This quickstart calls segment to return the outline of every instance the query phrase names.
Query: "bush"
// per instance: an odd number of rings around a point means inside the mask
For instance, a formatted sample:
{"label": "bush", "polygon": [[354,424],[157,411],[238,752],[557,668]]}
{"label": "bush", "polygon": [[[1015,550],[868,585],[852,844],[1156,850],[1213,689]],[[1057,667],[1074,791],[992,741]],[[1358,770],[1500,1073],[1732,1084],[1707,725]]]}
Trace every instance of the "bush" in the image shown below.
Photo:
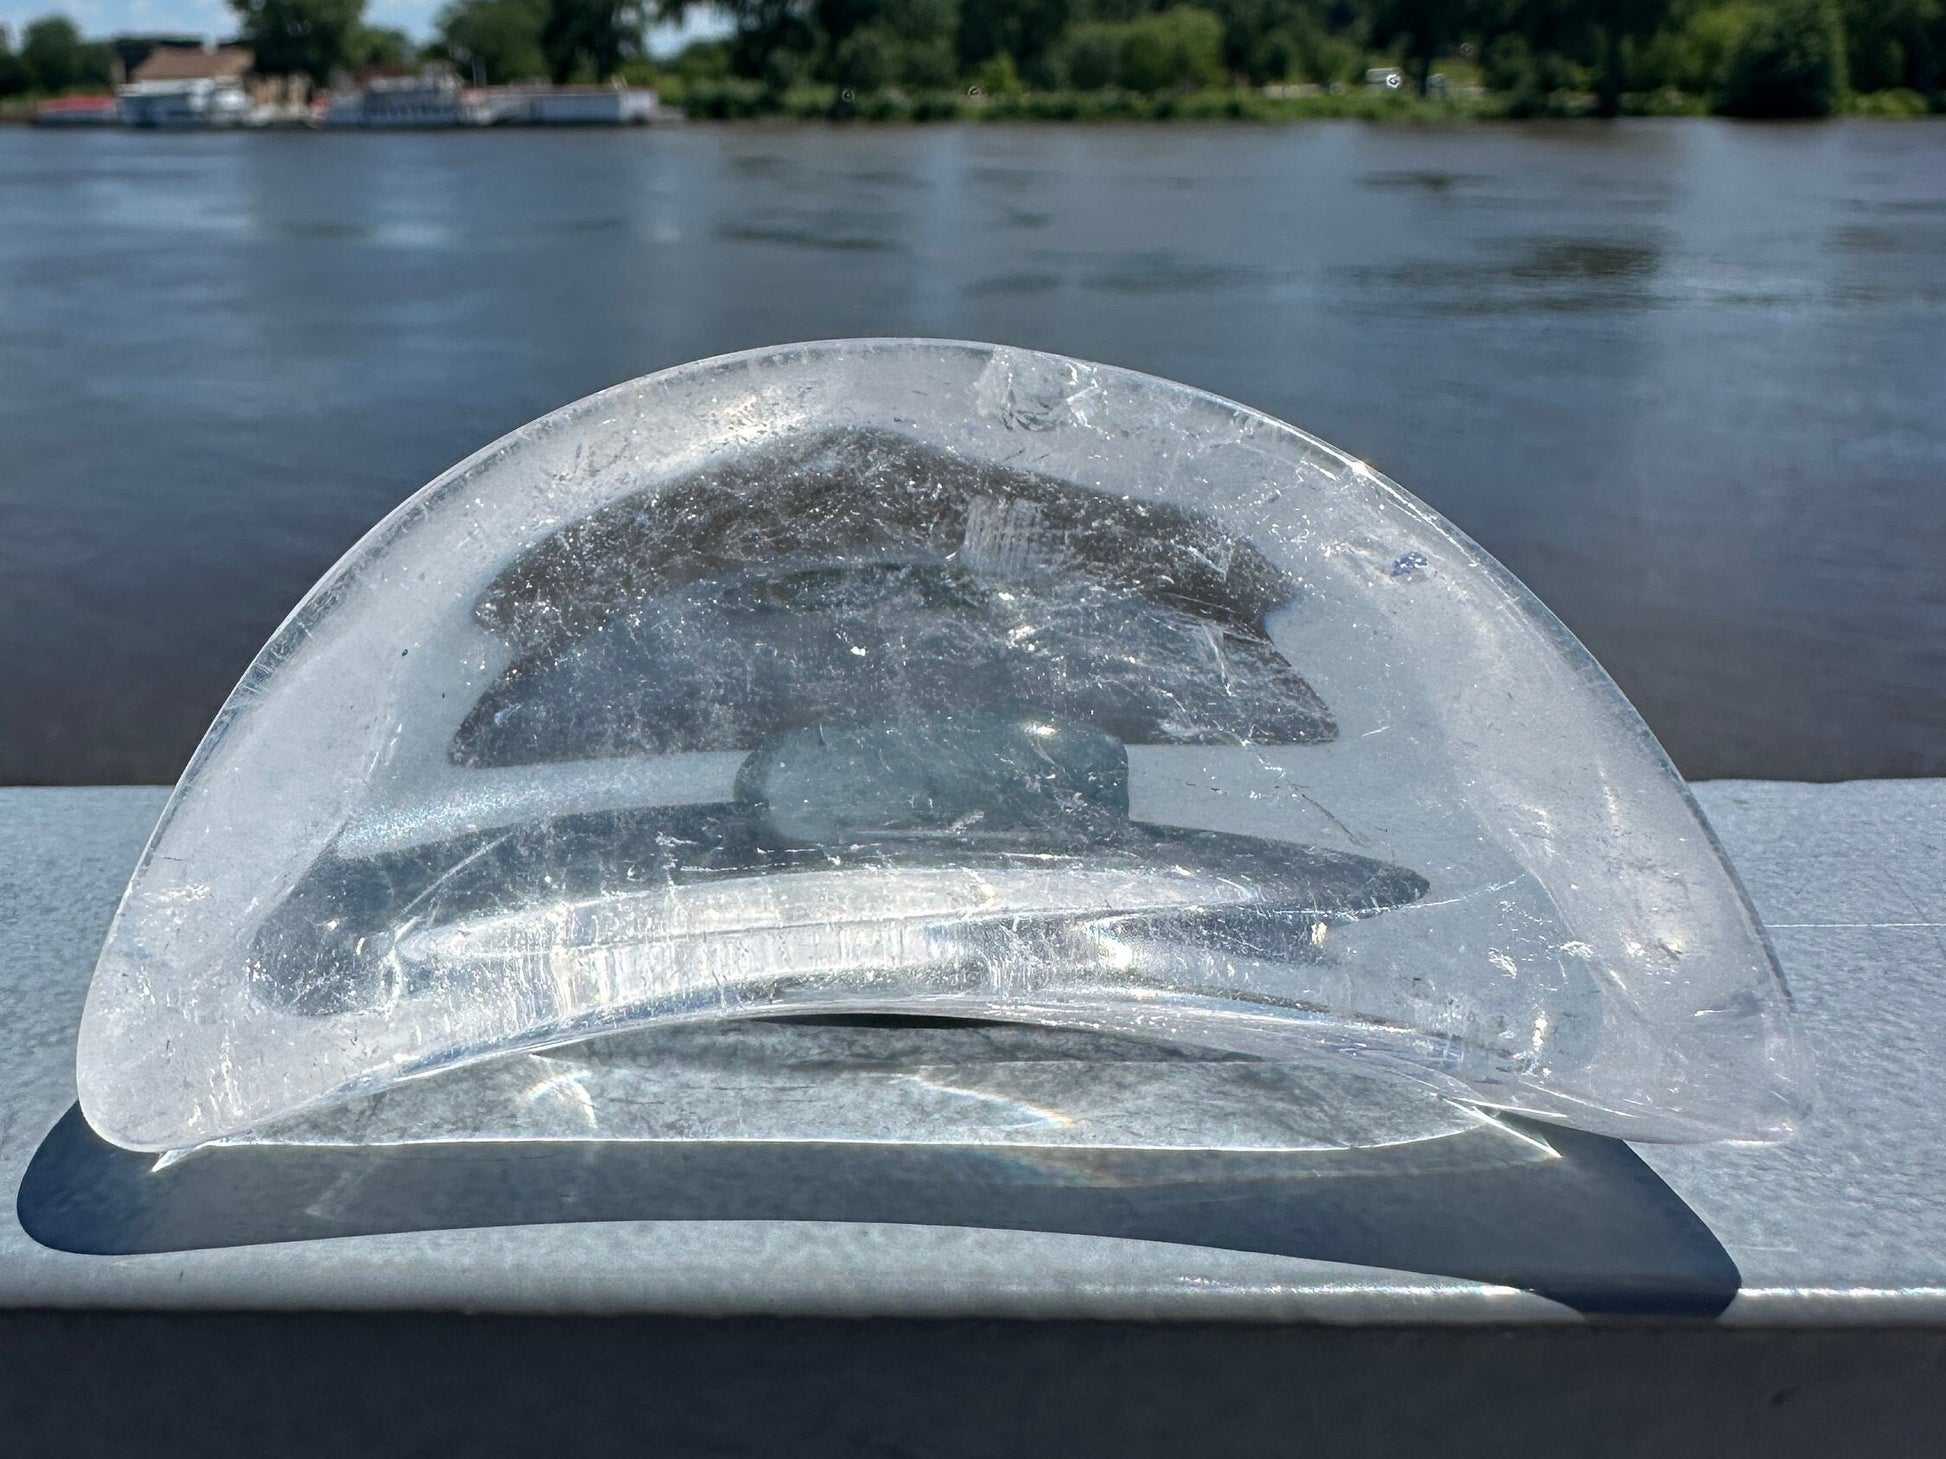
{"label": "bush", "polygon": [[1365,67],[1367,58],[1361,46],[1345,36],[1327,33],[1321,27],[1311,26],[1296,33],[1297,61],[1293,76],[1321,84],[1358,81]]}
{"label": "bush", "polygon": [[968,114],[967,100],[957,91],[937,89],[917,93],[912,99],[911,115],[913,120],[922,122],[957,120]]}
{"label": "bush", "polygon": [[725,120],[753,117],[772,110],[771,97],[762,83],[745,79],[727,78],[718,80],[703,80],[684,82],[680,91],[680,103],[689,115],[696,118]]}
{"label": "bush", "polygon": [[911,98],[901,90],[885,90],[863,98],[859,106],[858,115],[864,120],[876,122],[908,122],[914,119],[915,109]]}
{"label": "bush", "polygon": [[1627,94],[1623,97],[1622,108],[1624,114],[1635,116],[1676,117],[1705,115],[1709,109],[1705,99],[1670,85],[1653,91]]}
{"label": "bush", "polygon": [[847,119],[857,115],[856,99],[846,100],[839,87],[816,83],[800,83],[781,93],[773,91],[767,94],[764,101],[765,108],[799,120],[818,120],[830,118]]}
{"label": "bush", "polygon": [[1508,113],[1515,116],[1581,115],[1586,109],[1580,98],[1593,81],[1589,70],[1554,51],[1534,51],[1523,36],[1512,32],[1495,38],[1487,47],[1480,66],[1480,79],[1487,89],[1509,98]]}
{"label": "bush", "polygon": [[842,86],[861,92],[872,91],[886,86],[897,80],[903,66],[899,39],[887,26],[863,26],[852,33],[837,47],[833,60],[834,79]]}
{"label": "bush", "polygon": [[732,57],[730,47],[722,41],[700,41],[689,44],[673,60],[673,73],[684,82],[697,83],[728,80],[732,74]]}
{"label": "bush", "polygon": [[1248,45],[1240,59],[1245,79],[1254,86],[1289,80],[1301,66],[1300,44],[1289,30],[1280,28],[1253,39]]}
{"label": "bush", "polygon": [[1220,85],[1225,78],[1222,61],[1223,27],[1220,18],[1206,10],[1180,6],[1122,24],[1094,22],[1074,26],[1056,53],[1056,68],[1068,85],[1082,92],[1117,88],[1149,95],[1173,89],[1205,89]]}
{"label": "bush", "polygon": [[1078,25],[1071,31],[1060,52],[1060,67],[1069,86],[1084,91],[1102,90],[1117,84],[1120,72],[1120,58],[1124,26],[1099,23]]}
{"label": "bush", "polygon": [[1135,21],[1127,26],[1120,60],[1122,85],[1133,91],[1153,93],[1176,88],[1197,88],[1215,86],[1223,80],[1221,53],[1223,34],[1222,22],[1210,11],[1179,7]]}
{"label": "bush", "polygon": [[1533,55],[1525,39],[1516,33],[1498,36],[1487,46],[1482,63],[1482,83],[1490,90],[1510,95],[1526,96],[1539,91],[1538,73]]}
{"label": "bush", "polygon": [[1691,12],[1684,23],[1670,26],[1659,32],[1639,53],[1631,74],[1650,87],[1672,87],[1700,96],[1716,95],[1722,90],[1731,57],[1764,11],[1746,0],[1733,0]]}
{"label": "bush", "polygon": [[1730,57],[1717,107],[1723,114],[1756,118],[1822,117],[1834,114],[1844,105],[1846,86],[1844,38],[1837,10],[1830,0],[1781,0],[1772,10],[1759,16],[1744,33]]}
{"label": "bush", "polygon": [[940,91],[950,89],[958,76],[958,60],[950,39],[940,38],[910,42],[903,49],[903,80],[910,86],[919,90]]}
{"label": "bush", "polygon": [[1920,92],[1904,88],[1893,88],[1877,92],[1854,95],[1849,110],[1854,115],[1885,118],[1906,118],[1924,116],[1929,110],[1927,98]]}
{"label": "bush", "polygon": [[1201,90],[1166,95],[1156,98],[1151,112],[1155,118],[1199,121],[1220,120],[1257,119],[1261,114],[1255,104],[1257,100],[1255,94],[1234,90]]}
{"label": "bush", "polygon": [[1008,52],[1002,51],[989,58],[976,69],[973,84],[981,94],[990,98],[1019,95],[1024,89],[1013,58]]}
{"label": "bush", "polygon": [[1145,120],[1152,114],[1148,99],[1123,91],[1036,91],[989,98],[979,114],[983,119],[994,121],[1025,120],[1048,120],[1087,122]]}
{"label": "bush", "polygon": [[780,95],[811,80],[812,59],[808,53],[792,49],[780,48],[770,52],[763,60],[761,71],[762,84],[771,92]]}

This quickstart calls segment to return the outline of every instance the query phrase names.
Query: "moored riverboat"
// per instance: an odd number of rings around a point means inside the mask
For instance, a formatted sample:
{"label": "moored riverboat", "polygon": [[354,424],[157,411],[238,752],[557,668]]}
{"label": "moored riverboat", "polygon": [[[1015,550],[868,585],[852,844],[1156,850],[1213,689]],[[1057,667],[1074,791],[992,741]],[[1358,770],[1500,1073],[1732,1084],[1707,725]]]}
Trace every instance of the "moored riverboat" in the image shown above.
{"label": "moored riverboat", "polygon": [[121,119],[116,98],[112,96],[91,95],[53,98],[42,102],[35,108],[31,120],[37,126],[80,127],[116,125]]}
{"label": "moored riverboat", "polygon": [[252,104],[242,85],[234,78],[200,77],[177,80],[134,81],[118,90],[120,120],[129,126],[145,128],[188,129],[247,125],[251,120]]}

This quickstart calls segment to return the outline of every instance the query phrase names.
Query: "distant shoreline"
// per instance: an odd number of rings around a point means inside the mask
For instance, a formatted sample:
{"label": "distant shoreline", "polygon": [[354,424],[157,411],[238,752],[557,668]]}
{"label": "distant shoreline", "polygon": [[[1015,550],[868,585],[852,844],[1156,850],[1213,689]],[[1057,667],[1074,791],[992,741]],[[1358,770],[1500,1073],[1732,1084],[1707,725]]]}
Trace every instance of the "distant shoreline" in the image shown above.
{"label": "distant shoreline", "polygon": [[[1541,98],[1489,94],[1469,97],[1432,97],[1363,88],[1337,93],[1297,94],[1231,89],[1145,95],[1131,92],[1023,92],[994,98],[960,93],[871,93],[855,98],[832,87],[803,87],[778,95],[750,83],[688,88],[677,115],[662,122],[717,122],[919,124],[940,123],[1114,123],[1231,122],[1272,125],[1317,120],[1345,120],[1397,124],[1516,121],[1573,121],[1597,119],[1592,94],[1560,93]],[[1854,95],[1843,110],[1827,117],[1788,120],[1827,121],[1871,119],[1920,120],[1945,116],[1938,103],[1911,91]],[[1672,92],[1625,95],[1620,118],[1717,117],[1703,98]],[[520,126],[379,126],[326,128],[303,124],[276,124],[184,130],[311,131],[528,130]],[[37,100],[0,103],[0,125],[33,125]],[[111,123],[44,128],[76,131],[139,130]]]}
{"label": "distant shoreline", "polygon": [[[880,122],[981,121],[985,122],[1222,121],[1273,123],[1318,120],[1408,122],[1587,119],[1597,115],[1597,99],[1592,92],[1562,91],[1539,97],[1487,92],[1421,96],[1411,91],[1362,86],[1335,92],[1306,87],[1228,88],[1146,94],[1124,91],[1027,91],[990,97],[958,92],[849,94],[831,86],[805,86],[778,95],[754,83],[724,82],[690,87],[669,100],[693,120],[854,120]],[[1825,121],[1849,116],[1911,118],[1946,114],[1946,100],[1909,91],[1857,94]],[[1620,115],[1633,117],[1716,116],[1706,97],[1666,90],[1623,95]]]}

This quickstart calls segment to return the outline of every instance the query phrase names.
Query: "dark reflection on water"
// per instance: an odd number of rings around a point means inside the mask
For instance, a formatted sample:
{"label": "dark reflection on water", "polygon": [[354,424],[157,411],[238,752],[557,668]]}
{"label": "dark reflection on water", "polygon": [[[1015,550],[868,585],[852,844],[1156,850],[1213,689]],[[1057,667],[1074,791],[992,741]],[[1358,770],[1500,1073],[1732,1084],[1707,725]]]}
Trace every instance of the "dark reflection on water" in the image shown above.
{"label": "dark reflection on water", "polygon": [[970,337],[1064,351],[1173,376],[1262,407],[1365,457],[1431,501],[1505,560],[1584,636],[1689,773],[1809,777],[1946,772],[1946,370],[1946,130],[1930,123],[1778,128],[1683,122],[1522,128],[713,128],[616,134],[101,136],[0,132],[0,783],[172,779],[232,682],[295,599],[362,530],[438,470],[535,415],[616,380],[713,353],[791,339],[876,333]]}
{"label": "dark reflection on water", "polygon": [[1516,279],[1548,281],[1566,279],[1637,279],[1653,273],[1659,261],[1658,249],[1651,246],[1593,239],[1566,239],[1545,242],[1535,247],[1511,271]]}
{"label": "dark reflection on water", "polygon": [[1112,293],[1145,294],[1162,292],[1252,288],[1261,287],[1269,278],[1264,270],[1198,261],[1167,250],[1145,250],[1113,257],[1086,275],[1086,282],[1094,289]]}
{"label": "dark reflection on water", "polygon": [[1479,184],[1491,181],[1490,177],[1481,174],[1430,170],[1371,171],[1356,179],[1367,187],[1417,189],[1443,193],[1453,188]]}
{"label": "dark reflection on water", "polygon": [[1022,272],[995,276],[970,282],[964,286],[963,292],[974,298],[992,295],[1006,295],[1038,293],[1058,288],[1065,282],[1062,275],[1050,272]]}
{"label": "dark reflection on water", "polygon": [[776,245],[787,248],[874,252],[898,251],[899,245],[894,237],[883,231],[858,228],[856,221],[842,215],[816,216],[796,222],[779,219],[767,222],[725,223],[717,227],[716,236],[728,242]]}
{"label": "dark reflection on water", "polygon": [[1651,304],[1655,277],[1661,265],[1661,247],[1655,241],[1622,237],[1506,240],[1500,248],[1475,258],[1434,261],[1418,259],[1350,266],[1342,275],[1346,283],[1367,290],[1372,303],[1388,310],[1398,308],[1397,294],[1409,295],[1421,316],[1503,316],[1517,312],[1612,311]]}

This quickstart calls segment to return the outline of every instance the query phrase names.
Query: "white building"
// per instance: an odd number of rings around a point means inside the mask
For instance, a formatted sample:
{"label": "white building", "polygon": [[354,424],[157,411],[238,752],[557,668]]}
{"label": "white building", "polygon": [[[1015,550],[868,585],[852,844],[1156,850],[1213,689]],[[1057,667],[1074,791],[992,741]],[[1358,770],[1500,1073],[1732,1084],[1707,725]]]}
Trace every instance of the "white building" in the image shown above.
{"label": "white building", "polygon": [[252,107],[244,82],[254,60],[250,49],[233,46],[206,47],[163,44],[155,47],[131,72],[127,83],[116,90],[121,118],[128,125],[140,127],[197,127],[241,124],[249,120]]}
{"label": "white building", "polygon": [[117,95],[122,122],[133,127],[175,128],[242,125],[251,118],[251,102],[241,82],[232,78],[205,77],[196,79],[135,81],[118,88]]}

